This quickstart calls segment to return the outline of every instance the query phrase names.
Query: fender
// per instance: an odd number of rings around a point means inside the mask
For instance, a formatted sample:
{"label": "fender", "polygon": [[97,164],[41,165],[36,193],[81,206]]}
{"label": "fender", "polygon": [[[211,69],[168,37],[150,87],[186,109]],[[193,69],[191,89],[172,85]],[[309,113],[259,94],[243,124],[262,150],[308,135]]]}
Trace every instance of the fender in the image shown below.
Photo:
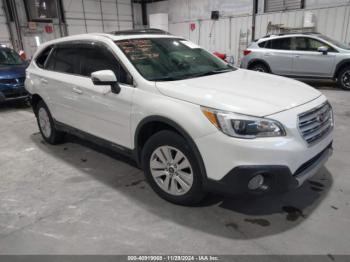
{"label": "fender", "polygon": [[345,59],[341,61],[336,65],[335,71],[333,77],[333,78],[337,78],[337,76],[339,73],[342,67],[346,65],[347,63],[350,67],[350,59]]}
{"label": "fender", "polygon": [[203,180],[203,185],[206,185],[207,179],[206,171],[203,160],[197,146],[196,145],[194,141],[191,137],[185,130],[184,128],[175,122],[165,117],[161,116],[153,115],[155,116],[149,116],[142,120],[138,125],[135,132],[134,141],[134,157],[139,165],[141,164],[140,158],[141,152],[140,148],[138,144],[138,140],[140,133],[140,132],[145,125],[152,122],[160,122],[166,124],[174,129],[180,134],[184,137],[191,149],[194,153],[200,168],[201,173]]}

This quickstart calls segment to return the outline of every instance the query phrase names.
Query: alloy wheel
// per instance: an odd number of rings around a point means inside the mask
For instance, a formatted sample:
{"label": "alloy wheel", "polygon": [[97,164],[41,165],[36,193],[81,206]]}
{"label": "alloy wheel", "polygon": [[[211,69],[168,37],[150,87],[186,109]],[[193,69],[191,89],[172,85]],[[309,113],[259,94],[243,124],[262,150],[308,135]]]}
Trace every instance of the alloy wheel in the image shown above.
{"label": "alloy wheel", "polygon": [[193,170],[191,165],[188,159],[181,151],[176,148],[169,146],[160,146],[152,153],[150,161],[150,170],[153,178],[156,182],[159,187],[164,191],[169,194],[178,196],[186,194],[191,188],[193,183]]}
{"label": "alloy wheel", "polygon": [[342,85],[347,88],[350,89],[350,70],[345,72],[344,73],[341,78]]}
{"label": "alloy wheel", "polygon": [[46,108],[41,107],[39,110],[38,114],[38,118],[39,124],[41,128],[41,130],[43,134],[46,138],[49,138],[51,135],[51,125],[48,113],[47,112],[45,109]]}

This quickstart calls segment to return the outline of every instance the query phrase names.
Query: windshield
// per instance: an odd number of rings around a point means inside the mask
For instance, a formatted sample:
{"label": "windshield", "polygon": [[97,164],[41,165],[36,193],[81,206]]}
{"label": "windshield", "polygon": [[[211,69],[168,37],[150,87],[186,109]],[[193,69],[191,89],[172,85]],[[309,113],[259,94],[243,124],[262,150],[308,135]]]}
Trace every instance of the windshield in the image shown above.
{"label": "windshield", "polygon": [[325,40],[338,47],[343,49],[350,50],[350,46],[346,44],[342,43],[338,41],[323,35],[320,35],[319,37]]}
{"label": "windshield", "polygon": [[192,43],[183,39],[169,38],[151,38],[147,39],[134,39],[122,40],[115,42],[143,77],[151,81],[170,81],[196,77],[227,72],[235,70],[236,69],[217,58],[203,49]]}
{"label": "windshield", "polygon": [[10,49],[0,49],[0,65],[19,65],[23,64],[23,60],[20,57],[14,50]]}

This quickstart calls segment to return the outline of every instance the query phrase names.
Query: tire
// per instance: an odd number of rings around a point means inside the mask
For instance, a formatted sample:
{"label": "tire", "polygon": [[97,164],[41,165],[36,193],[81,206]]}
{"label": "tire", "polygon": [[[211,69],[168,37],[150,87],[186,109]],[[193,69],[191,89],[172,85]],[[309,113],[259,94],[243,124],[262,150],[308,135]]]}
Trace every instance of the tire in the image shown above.
{"label": "tire", "polygon": [[52,144],[57,144],[61,143],[64,139],[64,135],[65,135],[63,132],[59,131],[55,128],[54,122],[50,112],[46,104],[41,99],[38,104],[36,108],[36,114],[38,126],[41,134],[43,138],[47,143]]}
{"label": "tire", "polygon": [[270,72],[268,67],[265,64],[261,63],[257,63],[253,64],[250,68],[250,70],[260,72],[268,73]]}
{"label": "tire", "polygon": [[348,66],[341,70],[337,78],[337,83],[338,87],[339,87],[345,90],[350,90],[350,66]]}
{"label": "tire", "polygon": [[146,143],[142,151],[142,165],[147,180],[155,192],[164,199],[170,202],[181,205],[193,205],[201,201],[205,194],[203,188],[201,175],[199,165],[193,152],[184,138],[174,132],[165,130],[154,134]]}

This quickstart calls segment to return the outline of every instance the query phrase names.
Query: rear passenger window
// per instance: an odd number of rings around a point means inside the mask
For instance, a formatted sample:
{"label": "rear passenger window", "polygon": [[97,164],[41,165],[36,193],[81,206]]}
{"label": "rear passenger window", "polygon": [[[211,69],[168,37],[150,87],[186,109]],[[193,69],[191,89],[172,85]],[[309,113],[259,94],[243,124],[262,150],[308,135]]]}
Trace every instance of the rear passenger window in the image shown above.
{"label": "rear passenger window", "polygon": [[38,67],[43,68],[44,68],[45,64],[46,61],[52,49],[52,46],[50,46],[48,47],[41,52],[36,59],[36,61],[35,61]]}
{"label": "rear passenger window", "polygon": [[55,48],[55,49],[50,57],[49,61],[47,62],[46,69],[59,72],[73,74],[79,74],[79,64],[78,55],[77,53],[78,49],[67,46],[67,47],[63,46],[65,47],[59,47]]}
{"label": "rear passenger window", "polygon": [[281,39],[270,40],[269,47],[266,46],[266,48],[276,49],[281,50],[291,50],[291,38],[279,38]]}
{"label": "rear passenger window", "polygon": [[261,48],[265,48],[265,46],[268,41],[265,41],[260,43],[257,45]]}

